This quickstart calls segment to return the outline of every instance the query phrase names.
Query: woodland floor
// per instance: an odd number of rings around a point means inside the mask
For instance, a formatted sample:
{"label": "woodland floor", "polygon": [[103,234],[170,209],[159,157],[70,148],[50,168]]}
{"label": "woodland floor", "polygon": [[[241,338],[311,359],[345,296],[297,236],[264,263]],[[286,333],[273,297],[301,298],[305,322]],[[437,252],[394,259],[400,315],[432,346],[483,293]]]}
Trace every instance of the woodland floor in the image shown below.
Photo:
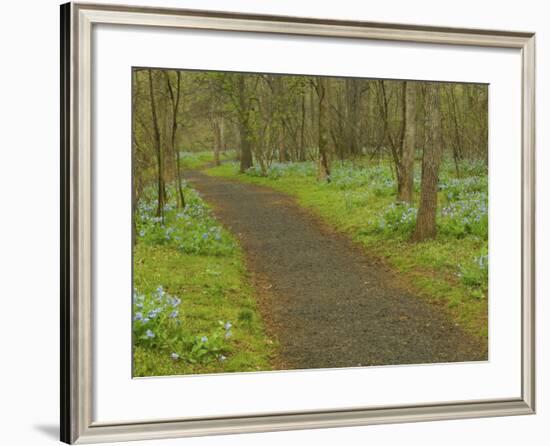
{"label": "woodland floor", "polygon": [[239,240],[243,248],[258,296],[263,318],[269,331],[280,342],[280,353],[275,368],[298,369],[487,360],[487,349],[480,341],[467,333],[449,318],[444,309],[414,295],[399,283],[399,278],[379,261],[366,255],[363,249],[343,235],[336,233],[287,195],[268,188],[210,176],[195,170],[188,170],[185,177],[213,208],[216,216]]}

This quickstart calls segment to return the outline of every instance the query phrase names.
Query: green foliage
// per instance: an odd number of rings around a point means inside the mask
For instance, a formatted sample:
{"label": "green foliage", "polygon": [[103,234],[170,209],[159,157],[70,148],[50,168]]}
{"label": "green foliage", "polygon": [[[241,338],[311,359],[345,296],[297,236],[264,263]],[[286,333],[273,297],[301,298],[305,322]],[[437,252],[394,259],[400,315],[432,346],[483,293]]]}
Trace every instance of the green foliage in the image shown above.
{"label": "green foliage", "polygon": [[[184,169],[197,169],[203,167],[208,164],[214,162],[214,154],[212,150],[206,151],[183,151],[179,152],[180,166]],[[234,160],[236,156],[235,150],[226,150],[219,153],[221,160]]]}
{"label": "green foliage", "polygon": [[[194,190],[183,184],[183,191],[186,202],[185,208],[179,209],[169,202],[164,207],[164,219],[155,215],[158,201],[154,196],[154,189],[149,189],[144,192],[142,199],[137,206],[136,219],[137,235],[140,242],[152,245],[167,245],[177,247],[181,252],[203,255],[230,255],[235,249],[235,243],[230,235],[214,218],[210,209]],[[173,187],[168,189],[169,195],[175,197],[175,191]]]}
{"label": "green foliage", "polygon": [[[149,190],[135,210],[138,233],[134,250],[133,347],[134,376],[154,376],[180,374],[268,370],[276,345],[266,337],[251,289],[247,282],[240,248],[229,232],[223,229],[196,191],[185,185],[186,209],[178,209],[171,204],[166,207],[164,222],[155,216],[156,204]],[[169,196],[175,200],[175,190],[168,188]]]}
{"label": "green foliage", "polygon": [[397,203],[392,203],[382,211],[381,215],[376,219],[372,225],[375,232],[377,231],[388,236],[400,235],[404,239],[409,238],[415,228],[417,212],[417,208],[403,202],[395,202]]}
{"label": "green foliage", "polygon": [[[364,225],[361,229],[361,234],[376,233],[389,237],[396,237],[406,239],[412,234],[416,221],[417,206],[392,201],[398,189],[389,164],[369,165],[360,161],[344,161],[333,164],[330,183],[322,183],[317,187],[332,191],[337,190],[342,191],[341,195],[347,211],[375,202],[379,210],[371,220],[369,225]],[[464,171],[473,172],[485,172],[480,176],[472,176],[459,179],[452,177],[454,166],[448,165],[442,169],[442,178],[440,182],[440,206],[438,211],[437,224],[440,235],[452,238],[462,238],[470,235],[485,239],[488,235],[488,200],[487,196],[488,186],[485,166],[478,163],[465,163]],[[255,178],[265,178],[271,180],[278,180],[282,178],[305,178],[314,179],[316,175],[315,165],[310,161],[300,163],[273,163],[265,174],[256,166],[247,170],[246,175]],[[417,189],[420,182],[420,166],[416,166],[416,176]]]}
{"label": "green foliage", "polygon": [[488,188],[487,175],[476,177],[467,177],[460,179],[447,179],[440,184],[441,194],[445,201],[445,203],[440,211],[438,221],[438,227],[441,234],[447,235],[452,237],[461,238],[470,235],[476,236],[486,240],[488,236]]}
{"label": "green foliage", "polygon": [[240,311],[238,315],[238,320],[239,322],[247,325],[251,325],[254,319],[254,313],[251,311],[247,309]]}
{"label": "green foliage", "polygon": [[194,169],[199,168],[210,162],[214,161],[213,151],[198,151],[196,152],[186,151],[179,152],[180,165],[185,169]]}
{"label": "green foliage", "polygon": [[330,185],[342,190],[350,190],[368,186],[369,191],[376,196],[388,196],[394,194],[396,190],[396,185],[390,167],[385,165],[377,165],[366,167],[359,163],[353,163],[349,161],[345,161],[333,166]]}
{"label": "green foliage", "polygon": [[270,179],[278,179],[284,177],[294,176],[303,177],[310,177],[315,175],[316,169],[313,162],[285,163],[273,162],[267,169],[266,173],[262,172],[261,168],[257,165],[250,168],[246,171],[246,175],[253,177],[266,177]]}
{"label": "green foliage", "polygon": [[488,258],[487,247],[485,246],[483,250],[476,256],[464,265],[459,265],[459,270],[458,275],[464,284],[476,290],[474,296],[480,298],[484,298],[487,291],[488,283],[488,269],[489,263]]}
{"label": "green foliage", "polygon": [[220,325],[210,330],[207,334],[193,335],[186,330],[187,322],[185,315],[179,314],[183,303],[179,297],[169,295],[160,285],[152,294],[141,294],[135,289],[134,294],[134,319],[133,326],[134,346],[159,351],[170,352],[170,358],[174,361],[184,361],[204,364],[216,360],[225,361],[228,350],[228,341],[232,334],[231,330],[232,324],[228,322],[218,321]]}
{"label": "green foliage", "polygon": [[467,199],[451,202],[441,210],[438,223],[438,228],[441,234],[457,238],[462,238],[469,235],[477,236],[482,239],[487,239],[488,235],[488,222],[487,199],[486,194],[475,194]]}

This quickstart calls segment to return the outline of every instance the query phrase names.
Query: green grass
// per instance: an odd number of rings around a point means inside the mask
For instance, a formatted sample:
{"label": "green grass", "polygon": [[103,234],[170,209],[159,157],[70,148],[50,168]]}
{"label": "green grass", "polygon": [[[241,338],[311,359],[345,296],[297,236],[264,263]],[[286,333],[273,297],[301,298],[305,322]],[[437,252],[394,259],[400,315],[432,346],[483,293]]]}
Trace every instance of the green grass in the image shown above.
{"label": "green grass", "polygon": [[179,317],[182,337],[196,337],[209,336],[218,329],[218,321],[232,321],[232,334],[223,350],[226,361],[214,360],[194,363],[185,360],[180,350],[181,359],[176,360],[171,359],[171,348],[148,348],[137,344],[134,353],[134,376],[154,376],[165,375],[270,370],[270,358],[274,353],[275,345],[265,334],[252,291],[247,282],[241,254],[237,253],[231,257],[206,256],[183,254],[173,248],[165,246],[160,247],[143,245],[136,247],[134,261],[135,266],[134,281],[136,288],[146,293],[153,292],[160,283],[169,293],[182,299]]}
{"label": "green grass", "polygon": [[[270,370],[277,346],[266,334],[244,263],[243,254],[236,240],[216,221],[208,207],[191,188],[185,187],[187,205],[184,211],[167,205],[165,221],[161,222],[154,214],[155,204],[152,191],[143,197],[136,214],[137,240],[134,250],[134,337],[133,368],[134,376],[153,376]],[[169,196],[176,194],[169,188]]]}
{"label": "green grass", "polygon": [[[197,169],[214,162],[214,155],[213,151],[206,151],[190,152],[184,151],[180,153],[180,164],[183,169]],[[235,158],[235,150],[229,150],[220,152],[220,160],[229,160]]]}
{"label": "green grass", "polygon": [[[410,226],[388,232],[387,226],[380,230],[380,222],[385,218],[395,202],[395,191],[388,169],[376,167],[382,174],[380,180],[361,176],[360,169],[347,167],[333,173],[333,183],[321,184],[316,181],[311,166],[291,166],[287,168],[276,166],[265,178],[254,171],[244,174],[238,174],[235,164],[226,164],[204,171],[210,175],[231,178],[243,182],[267,186],[295,197],[299,204],[313,211],[336,230],[347,234],[355,241],[363,246],[367,253],[383,259],[387,265],[399,274],[400,285],[435,303],[443,304],[451,316],[467,331],[485,342],[488,334],[487,313],[487,281],[483,279],[486,269],[477,270],[477,259],[487,253],[487,239],[485,233],[466,218],[440,219],[440,234],[435,240],[419,243],[409,242]],[[444,205],[451,203],[451,195],[443,190],[440,194],[440,202]],[[450,176],[448,168],[441,176]]]}

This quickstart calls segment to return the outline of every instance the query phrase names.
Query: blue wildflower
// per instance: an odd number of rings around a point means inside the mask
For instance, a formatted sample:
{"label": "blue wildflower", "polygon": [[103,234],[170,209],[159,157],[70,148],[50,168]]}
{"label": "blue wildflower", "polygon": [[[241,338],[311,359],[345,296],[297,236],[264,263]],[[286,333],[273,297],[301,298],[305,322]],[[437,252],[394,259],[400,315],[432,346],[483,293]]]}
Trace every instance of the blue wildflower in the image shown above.
{"label": "blue wildflower", "polygon": [[159,308],[157,308],[152,310],[148,313],[148,317],[152,319],[155,319],[160,312],[162,310]]}

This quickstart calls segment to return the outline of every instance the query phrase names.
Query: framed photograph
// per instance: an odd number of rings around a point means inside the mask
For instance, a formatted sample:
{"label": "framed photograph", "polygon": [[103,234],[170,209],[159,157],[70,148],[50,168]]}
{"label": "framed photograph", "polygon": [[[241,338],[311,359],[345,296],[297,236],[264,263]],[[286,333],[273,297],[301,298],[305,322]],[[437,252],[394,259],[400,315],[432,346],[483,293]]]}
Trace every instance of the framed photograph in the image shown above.
{"label": "framed photograph", "polygon": [[189,10],[69,3],[61,8],[61,440],[71,444],[481,417],[534,414],[535,408],[534,308],[535,89],[533,32],[446,28]]}

